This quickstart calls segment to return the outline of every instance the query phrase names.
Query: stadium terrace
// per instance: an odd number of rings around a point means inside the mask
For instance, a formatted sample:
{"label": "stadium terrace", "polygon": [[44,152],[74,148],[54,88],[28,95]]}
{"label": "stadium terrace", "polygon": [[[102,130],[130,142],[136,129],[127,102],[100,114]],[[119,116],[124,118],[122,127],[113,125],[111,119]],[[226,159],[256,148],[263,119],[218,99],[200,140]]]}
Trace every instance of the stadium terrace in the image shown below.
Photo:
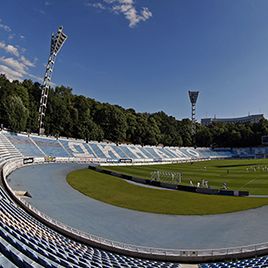
{"label": "stadium terrace", "polygon": [[[140,247],[133,245],[124,244],[87,234],[69,227],[52,219],[26,202],[24,198],[17,195],[10,187],[8,183],[8,175],[15,170],[23,166],[53,162],[113,163],[120,162],[120,159],[131,159],[131,164],[166,163],[170,162],[195,161],[206,159],[217,159],[237,157],[250,157],[262,154],[264,157],[268,152],[267,148],[223,149],[197,148],[162,147],[119,144],[91,142],[87,143],[83,141],[63,138],[54,138],[24,134],[17,134],[2,130],[0,134],[0,158],[2,173],[2,184],[0,191],[1,219],[0,223],[1,241],[1,257],[0,262],[3,267],[11,267],[15,266],[22,267],[184,267],[184,263],[200,263],[193,266],[202,268],[219,267],[264,267],[268,262],[268,257],[251,258],[259,254],[262,255],[268,252],[268,244],[254,245],[245,245],[245,247],[216,250],[174,250]],[[229,262],[204,263],[205,261],[245,258],[241,260]]]}

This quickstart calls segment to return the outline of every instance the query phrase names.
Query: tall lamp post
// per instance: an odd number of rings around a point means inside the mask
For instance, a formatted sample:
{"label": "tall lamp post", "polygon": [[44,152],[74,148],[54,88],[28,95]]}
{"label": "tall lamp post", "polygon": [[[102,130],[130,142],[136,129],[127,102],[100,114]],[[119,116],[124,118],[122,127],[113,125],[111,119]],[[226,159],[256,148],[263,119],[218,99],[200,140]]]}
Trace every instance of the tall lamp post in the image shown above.
{"label": "tall lamp post", "polygon": [[62,26],[58,28],[58,30],[56,34],[53,33],[51,39],[50,53],[43,81],[42,90],[39,109],[39,135],[44,134],[45,129],[44,128],[44,119],[47,106],[47,104],[49,89],[56,57],[63,45],[67,38],[67,35],[63,33],[63,28]]}
{"label": "tall lamp post", "polygon": [[191,112],[192,128],[192,136],[193,138],[196,133],[196,121],[195,117],[196,113],[196,104],[199,93],[199,91],[188,91],[189,96],[191,104]]}

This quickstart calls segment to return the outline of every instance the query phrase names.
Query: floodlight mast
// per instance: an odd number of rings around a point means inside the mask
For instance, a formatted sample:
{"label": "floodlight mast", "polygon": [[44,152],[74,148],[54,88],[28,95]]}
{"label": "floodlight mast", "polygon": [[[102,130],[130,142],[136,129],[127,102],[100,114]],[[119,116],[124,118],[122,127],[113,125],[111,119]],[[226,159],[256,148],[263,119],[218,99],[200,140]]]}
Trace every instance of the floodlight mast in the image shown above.
{"label": "floodlight mast", "polygon": [[196,132],[196,121],[195,117],[196,113],[196,104],[199,93],[199,91],[188,91],[189,96],[191,104],[191,112],[192,128],[192,136],[194,136]]}
{"label": "floodlight mast", "polygon": [[63,31],[63,26],[59,27],[56,36],[53,32],[51,39],[50,52],[48,62],[47,64],[43,82],[39,110],[39,135],[44,134],[45,129],[44,128],[44,119],[47,106],[48,95],[52,76],[54,66],[57,54],[58,54],[63,45],[67,38],[67,36]]}

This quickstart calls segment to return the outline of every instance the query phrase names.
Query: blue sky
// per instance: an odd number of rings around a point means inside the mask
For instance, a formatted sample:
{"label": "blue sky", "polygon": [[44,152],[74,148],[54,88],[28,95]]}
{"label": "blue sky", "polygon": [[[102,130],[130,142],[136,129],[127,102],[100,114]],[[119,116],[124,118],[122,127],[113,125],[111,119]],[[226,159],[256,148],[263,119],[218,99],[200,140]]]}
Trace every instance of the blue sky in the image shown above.
{"label": "blue sky", "polygon": [[11,79],[20,79],[29,78],[38,81],[43,75],[48,56],[51,33],[63,24],[65,32],[69,37],[57,59],[52,81],[56,84],[70,86],[75,94],[82,94],[103,102],[107,102],[133,108],[140,112],[155,112],[161,110],[179,119],[190,117],[190,106],[187,93],[188,89],[199,90],[200,94],[197,105],[197,119],[213,116],[221,117],[238,116],[256,113],[263,113],[268,117],[268,1],[263,0],[89,0],[10,0],[1,2],[0,17],[0,72],[5,74]]}

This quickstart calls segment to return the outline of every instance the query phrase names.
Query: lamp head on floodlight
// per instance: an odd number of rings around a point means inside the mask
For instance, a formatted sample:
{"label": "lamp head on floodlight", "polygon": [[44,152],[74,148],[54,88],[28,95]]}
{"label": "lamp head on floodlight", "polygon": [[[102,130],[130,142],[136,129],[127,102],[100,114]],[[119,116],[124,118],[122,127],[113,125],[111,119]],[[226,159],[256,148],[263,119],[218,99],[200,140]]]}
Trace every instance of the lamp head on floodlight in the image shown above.
{"label": "lamp head on floodlight", "polygon": [[191,104],[196,104],[199,92],[200,91],[188,91],[189,96]]}
{"label": "lamp head on floodlight", "polygon": [[50,55],[54,54],[56,56],[60,50],[67,38],[67,35],[63,33],[63,28],[61,25],[58,30],[56,36],[53,32],[51,39],[51,46]]}

